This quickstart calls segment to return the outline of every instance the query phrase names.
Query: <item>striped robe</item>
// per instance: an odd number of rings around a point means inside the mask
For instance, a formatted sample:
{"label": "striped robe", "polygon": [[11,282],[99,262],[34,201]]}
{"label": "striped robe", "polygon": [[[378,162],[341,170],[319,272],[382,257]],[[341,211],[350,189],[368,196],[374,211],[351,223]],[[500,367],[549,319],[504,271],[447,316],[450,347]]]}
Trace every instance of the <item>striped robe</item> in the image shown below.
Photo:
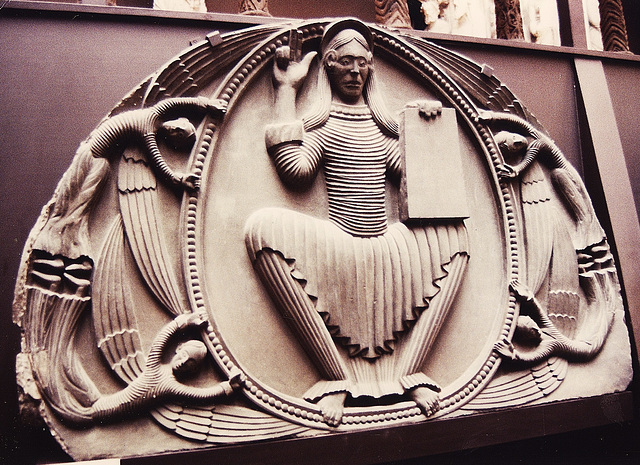
{"label": "striped robe", "polygon": [[[414,386],[403,385],[401,378],[413,375],[415,385],[431,384],[414,373],[422,361],[408,363],[401,373],[392,354],[399,337],[410,330],[439,291],[454,256],[462,257],[466,266],[467,248],[466,229],[461,221],[437,225],[427,224],[409,227],[401,223],[388,224],[385,202],[386,177],[398,178],[402,170],[398,138],[384,134],[374,120],[367,106],[334,105],[328,120],[322,127],[303,133],[301,122],[267,127],[266,142],[278,173],[284,182],[296,188],[304,187],[312,181],[320,169],[324,170],[329,206],[328,221],[281,208],[269,208],[256,211],[246,223],[246,241],[248,252],[254,263],[265,249],[279,254],[290,267],[291,277],[304,288],[334,339],[346,348],[350,356],[343,375],[330,377],[350,379],[347,389],[353,396],[364,395],[378,397],[392,393],[399,394]],[[311,400],[324,395],[333,388],[319,386],[308,396]],[[429,336],[431,345],[443,318],[434,315],[435,333]],[[374,364],[378,358],[391,358]]]}

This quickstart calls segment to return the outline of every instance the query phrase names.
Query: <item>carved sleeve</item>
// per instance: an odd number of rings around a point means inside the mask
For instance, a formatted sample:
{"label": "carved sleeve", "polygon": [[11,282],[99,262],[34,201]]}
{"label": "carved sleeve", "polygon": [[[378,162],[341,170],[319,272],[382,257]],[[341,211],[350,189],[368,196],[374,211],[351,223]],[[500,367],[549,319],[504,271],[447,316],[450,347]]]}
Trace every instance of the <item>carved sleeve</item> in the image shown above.
{"label": "carved sleeve", "polygon": [[394,182],[398,182],[400,180],[403,169],[401,154],[399,144],[397,140],[389,137],[389,144],[387,160],[386,167],[387,165],[387,177]]}
{"label": "carved sleeve", "polygon": [[304,133],[302,123],[298,122],[270,125],[266,127],[265,140],[269,153],[273,159],[277,171],[283,182],[294,187],[303,187],[308,186],[317,174],[323,154],[321,139],[317,132]]}

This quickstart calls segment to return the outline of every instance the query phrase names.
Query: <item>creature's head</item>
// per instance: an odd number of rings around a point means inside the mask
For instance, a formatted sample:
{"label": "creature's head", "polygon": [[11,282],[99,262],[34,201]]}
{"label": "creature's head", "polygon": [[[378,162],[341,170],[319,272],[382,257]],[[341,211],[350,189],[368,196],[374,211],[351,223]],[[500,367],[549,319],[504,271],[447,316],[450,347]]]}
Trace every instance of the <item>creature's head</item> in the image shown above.
{"label": "creature's head", "polygon": [[188,150],[194,145],[196,130],[193,124],[186,117],[180,117],[180,118],[168,121],[162,124],[162,134],[167,143],[176,150]]}
{"label": "creature's head", "polygon": [[203,342],[196,340],[189,340],[178,345],[176,352],[171,361],[171,367],[175,376],[182,376],[194,373],[204,359],[207,353],[207,349]]}
{"label": "creature's head", "polygon": [[516,331],[516,336],[519,341],[526,344],[532,344],[536,345],[539,344],[542,338],[542,334],[540,329],[533,319],[525,315],[520,315],[517,320]]}
{"label": "creature's head", "polygon": [[519,134],[506,131],[502,131],[495,135],[495,140],[497,143],[499,148],[504,155],[511,154],[516,154],[527,147],[528,143],[527,139],[523,136]]}

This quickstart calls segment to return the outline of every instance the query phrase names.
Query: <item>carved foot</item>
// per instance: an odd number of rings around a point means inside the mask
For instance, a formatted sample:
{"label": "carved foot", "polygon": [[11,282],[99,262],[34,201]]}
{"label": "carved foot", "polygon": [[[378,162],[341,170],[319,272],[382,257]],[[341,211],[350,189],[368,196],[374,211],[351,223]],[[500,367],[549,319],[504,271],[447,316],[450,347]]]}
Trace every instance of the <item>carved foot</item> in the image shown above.
{"label": "carved foot", "polygon": [[513,361],[517,359],[517,354],[513,344],[505,340],[497,342],[494,346],[494,351],[498,353],[501,357],[507,360]]}
{"label": "carved foot", "polygon": [[228,104],[226,101],[219,99],[211,99],[208,101],[207,108],[212,117],[220,118],[220,119],[224,117],[226,113]]}
{"label": "carved foot", "polygon": [[204,312],[197,312],[195,313],[188,313],[182,314],[177,316],[174,320],[177,325],[178,329],[184,329],[190,326],[202,326],[208,322],[208,315]]}
{"label": "carved foot", "polygon": [[236,369],[230,373],[230,377],[228,381],[221,382],[220,385],[222,387],[225,396],[230,396],[234,392],[239,389],[244,381],[244,376],[241,371]]}
{"label": "carved foot", "polygon": [[481,110],[479,113],[479,117],[481,121],[486,122],[490,122],[496,119],[496,113],[492,111],[486,110]]}
{"label": "carved foot", "polygon": [[344,404],[347,394],[343,391],[338,393],[330,394],[321,398],[317,403],[323,415],[324,422],[331,426],[337,426],[340,424],[343,414]]}
{"label": "carved foot", "polygon": [[533,301],[534,296],[531,290],[525,285],[516,280],[510,282],[510,287],[515,294],[518,299],[523,302]]}
{"label": "carved foot", "polygon": [[420,386],[410,391],[410,395],[412,399],[418,406],[425,416],[429,417],[436,413],[440,409],[439,396],[438,392],[435,391],[428,387]]}
{"label": "carved foot", "polygon": [[195,192],[199,190],[201,181],[200,176],[196,174],[192,174],[176,173],[176,177],[175,182],[177,185],[181,186],[190,192]]}
{"label": "carved foot", "polygon": [[506,164],[500,164],[497,168],[497,173],[500,180],[514,179],[518,177],[519,173],[510,165]]}

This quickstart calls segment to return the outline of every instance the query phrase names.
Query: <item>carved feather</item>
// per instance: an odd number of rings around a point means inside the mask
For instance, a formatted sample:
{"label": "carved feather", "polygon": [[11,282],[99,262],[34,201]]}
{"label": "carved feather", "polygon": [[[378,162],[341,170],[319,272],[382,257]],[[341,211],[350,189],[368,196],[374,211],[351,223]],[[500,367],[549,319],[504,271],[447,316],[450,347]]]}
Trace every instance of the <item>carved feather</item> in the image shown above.
{"label": "carved feather", "polygon": [[553,248],[554,208],[551,203],[551,198],[549,188],[543,172],[538,163],[534,161],[522,175],[521,182],[521,200],[526,242],[526,266],[527,274],[526,281],[529,288],[534,294],[538,292],[548,272]]}
{"label": "carved feather", "polygon": [[526,110],[512,92],[495,77],[491,68],[485,65],[479,65],[470,60],[423,39],[409,36],[402,36],[406,40],[424,52],[456,82],[480,108],[501,112],[507,112],[520,117],[539,126],[536,119],[530,112]]}
{"label": "carved feather", "polygon": [[152,411],[153,418],[163,426],[188,439],[217,444],[226,444],[296,436],[309,430],[309,428],[295,424],[262,412],[239,406],[229,405],[185,407],[177,404],[167,404]]}
{"label": "carved feather", "polygon": [[160,213],[156,189],[156,180],[148,164],[140,158],[125,154],[121,159],[118,180],[118,187],[121,213],[125,231],[128,240],[136,263],[145,281],[154,295],[167,311],[175,315],[183,313],[184,303],[184,298],[175,278],[175,274],[171,264],[166,259],[169,255],[165,241],[161,233],[157,218]]}
{"label": "carved feather", "polygon": [[507,373],[497,379],[462,408],[467,411],[477,411],[515,406],[529,403],[549,395],[559,387],[565,378],[568,366],[567,360],[559,357],[553,357],[524,372]]}
{"label": "carved feather", "polygon": [[231,34],[223,40],[218,33],[210,34],[205,41],[197,43],[181,55],[171,61],[168,65],[164,66],[160,74],[152,78],[149,82],[144,100],[144,106],[150,106],[168,97],[189,96],[194,95],[215,79],[223,75],[254,47],[260,42],[277,31],[281,31],[281,26],[263,26],[255,28]]}
{"label": "carved feather", "polygon": [[562,334],[571,340],[575,336],[579,321],[581,301],[579,293],[579,274],[577,257],[572,238],[565,224],[559,216],[558,212],[553,223],[553,254],[550,262],[547,313],[552,325]]}
{"label": "carved feather", "polygon": [[99,348],[110,366],[123,381],[130,382],[139,376],[143,369],[145,361],[142,350],[136,315],[128,279],[125,273],[126,263],[132,259],[126,250],[126,243],[121,217],[115,217],[98,259],[93,288],[93,319]]}
{"label": "carved feather", "polygon": [[[29,356],[32,372],[40,391],[51,408],[63,419],[78,423],[86,422],[90,419],[89,408],[99,396],[99,392],[83,368],[75,344],[76,336],[83,314],[90,301],[90,297],[86,295],[90,284],[89,278],[91,267],[88,263],[81,263],[74,260],[71,264],[59,257],[54,257],[41,251],[34,251],[32,257],[32,266],[26,291],[27,306],[24,319],[25,326],[31,329],[25,333],[25,351]],[[37,256],[44,254],[44,258]]]}

